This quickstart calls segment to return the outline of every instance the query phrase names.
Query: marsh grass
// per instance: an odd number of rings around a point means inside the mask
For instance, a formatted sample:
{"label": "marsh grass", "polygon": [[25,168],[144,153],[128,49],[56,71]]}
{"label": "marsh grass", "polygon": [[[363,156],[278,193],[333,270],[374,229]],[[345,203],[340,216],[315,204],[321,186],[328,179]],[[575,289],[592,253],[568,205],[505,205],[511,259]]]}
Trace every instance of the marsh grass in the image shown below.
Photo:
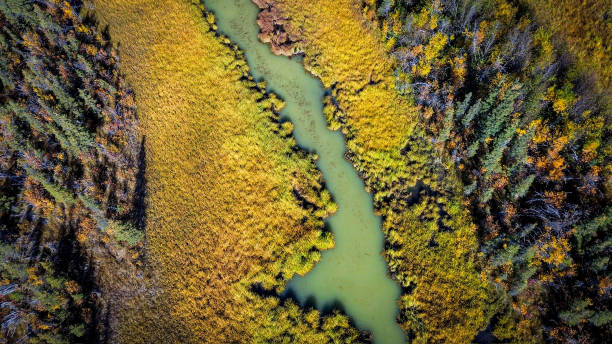
{"label": "marsh grass", "polygon": [[284,28],[297,41],[295,50],[305,52],[304,62],[307,69],[322,80],[324,86],[331,89],[325,112],[329,123],[335,128],[340,127],[347,139],[348,155],[373,195],[375,208],[383,217],[383,231],[386,237],[384,254],[392,275],[403,289],[403,294],[399,301],[400,311],[398,321],[409,337],[420,343],[468,343],[488,322],[489,312],[487,304],[490,296],[486,278],[480,276],[475,265],[477,238],[469,213],[461,198],[460,181],[453,172],[440,173],[441,165],[419,119],[417,107],[406,97],[401,97],[395,88],[394,65],[381,41],[377,27],[363,15],[367,8],[358,2],[347,0],[328,1],[256,0],[261,7],[275,6],[285,18],[291,18]]}
{"label": "marsh grass", "polygon": [[[272,95],[266,94],[248,77],[248,68],[239,51],[214,31],[214,16],[202,12],[202,7],[186,1],[107,0],[94,2],[96,14],[119,47],[122,69],[135,93],[146,149],[148,274],[150,279],[148,292],[126,300],[119,314],[119,340],[130,342],[208,342],[221,343],[243,341],[250,337],[262,342],[276,337],[297,338],[301,341],[326,342],[335,336],[345,341],[356,340],[358,332],[351,328],[346,317],[336,314],[321,320],[315,310],[307,316],[290,301],[282,302],[276,297],[263,298],[252,292],[251,285],[258,283],[265,289],[280,292],[286,281],[296,273],[305,274],[320,257],[319,250],[333,247],[332,235],[322,232],[324,218],[334,206],[323,186],[312,157],[297,149],[292,138],[287,137],[287,125],[281,125],[277,116],[283,103]],[[295,193],[310,201],[308,206],[300,205]]]}

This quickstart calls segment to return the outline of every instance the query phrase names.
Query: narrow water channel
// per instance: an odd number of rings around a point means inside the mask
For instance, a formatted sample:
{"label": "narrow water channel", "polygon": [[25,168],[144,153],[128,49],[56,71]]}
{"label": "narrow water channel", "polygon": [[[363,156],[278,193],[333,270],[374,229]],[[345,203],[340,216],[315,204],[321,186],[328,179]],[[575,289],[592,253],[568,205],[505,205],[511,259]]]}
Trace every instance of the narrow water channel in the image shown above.
{"label": "narrow water channel", "polygon": [[268,46],[260,42],[257,36],[259,31],[256,20],[259,9],[249,0],[203,0],[206,7],[215,13],[219,30],[240,46],[244,52],[254,78],[267,81],[268,90],[279,95],[287,104],[280,115],[294,124],[294,136],[300,147],[319,155],[317,164],[322,173],[328,188],[338,205],[338,212],[328,219],[327,223],[335,238],[335,248],[323,252],[321,261],[304,277],[294,277],[286,288],[294,293],[301,303],[312,302],[319,309],[325,309],[340,304],[359,328],[371,331],[377,344],[403,343],[406,339],[395,320],[398,310],[396,302],[400,294],[400,289],[387,275],[387,266],[381,254],[383,247],[383,237],[380,218],[374,214],[371,196],[365,191],[363,183],[350,163],[344,159],[345,143],[341,133],[328,130],[322,111],[323,85],[307,72],[299,60],[272,54]]}

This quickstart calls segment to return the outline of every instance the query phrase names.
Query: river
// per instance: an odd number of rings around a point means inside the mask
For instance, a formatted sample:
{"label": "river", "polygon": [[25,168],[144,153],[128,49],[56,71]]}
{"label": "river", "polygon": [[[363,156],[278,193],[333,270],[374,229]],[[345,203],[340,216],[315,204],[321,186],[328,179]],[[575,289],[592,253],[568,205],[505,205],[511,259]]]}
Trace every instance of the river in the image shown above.
{"label": "river", "polygon": [[383,237],[380,218],[374,214],[371,195],[366,192],[362,181],[351,164],[344,158],[345,142],[341,133],[328,130],[324,116],[322,101],[325,91],[320,81],[307,73],[299,59],[274,55],[266,44],[261,43],[257,37],[259,30],[256,20],[259,9],[249,0],[203,0],[206,7],[214,12],[220,32],[227,36],[243,50],[253,76],[257,81],[266,80],[268,90],[280,96],[287,103],[281,114],[282,119],[291,121],[295,127],[294,136],[299,146],[318,155],[317,166],[322,172],[326,185],[338,206],[338,211],[326,221],[335,238],[335,247],[322,253],[322,260],[304,277],[296,276],[288,284],[286,292],[293,293],[301,304],[309,303],[322,310],[340,306],[351,318],[357,327],[372,332],[376,344],[392,344],[405,342],[404,334],[396,322],[398,312],[397,301],[401,289],[388,277],[386,263],[381,254],[383,247]]}

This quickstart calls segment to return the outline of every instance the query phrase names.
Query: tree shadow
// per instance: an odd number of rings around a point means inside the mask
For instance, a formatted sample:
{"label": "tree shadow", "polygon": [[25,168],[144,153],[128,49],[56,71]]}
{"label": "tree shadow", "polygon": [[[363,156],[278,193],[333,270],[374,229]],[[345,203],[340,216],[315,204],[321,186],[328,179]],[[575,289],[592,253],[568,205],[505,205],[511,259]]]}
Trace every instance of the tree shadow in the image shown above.
{"label": "tree shadow", "polygon": [[134,191],[135,195],[133,201],[133,216],[132,216],[134,225],[140,229],[144,229],[146,225],[146,188],[147,184],[146,175],[146,155],[145,144],[146,140],[144,136],[143,136],[137,161],[137,169],[135,189]]}

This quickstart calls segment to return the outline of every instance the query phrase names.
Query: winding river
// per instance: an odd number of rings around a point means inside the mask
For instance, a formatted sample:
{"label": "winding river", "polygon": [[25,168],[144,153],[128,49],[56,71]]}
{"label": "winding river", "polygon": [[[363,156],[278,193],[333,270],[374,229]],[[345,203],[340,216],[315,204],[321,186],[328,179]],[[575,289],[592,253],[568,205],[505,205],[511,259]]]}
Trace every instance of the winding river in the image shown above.
{"label": "winding river", "polygon": [[286,292],[291,292],[302,304],[309,303],[322,310],[340,306],[351,318],[357,327],[372,332],[376,344],[405,342],[405,337],[395,320],[398,311],[397,304],[401,289],[388,277],[386,264],[381,254],[383,247],[383,237],[380,218],[374,214],[371,196],[365,191],[363,183],[350,163],[344,159],[345,143],[342,134],[328,129],[322,110],[322,101],[325,91],[320,81],[306,72],[300,60],[273,55],[268,46],[260,42],[257,37],[259,30],[256,20],[259,9],[249,0],[203,0],[206,7],[214,12],[220,32],[226,35],[244,51],[253,76],[257,80],[265,80],[269,91],[277,94],[287,103],[280,115],[294,124],[294,136],[300,147],[318,154],[317,166],[321,170],[327,186],[338,206],[338,212],[328,219],[327,223],[335,238],[335,248],[323,252],[321,261],[304,277],[297,276],[289,282]]}

